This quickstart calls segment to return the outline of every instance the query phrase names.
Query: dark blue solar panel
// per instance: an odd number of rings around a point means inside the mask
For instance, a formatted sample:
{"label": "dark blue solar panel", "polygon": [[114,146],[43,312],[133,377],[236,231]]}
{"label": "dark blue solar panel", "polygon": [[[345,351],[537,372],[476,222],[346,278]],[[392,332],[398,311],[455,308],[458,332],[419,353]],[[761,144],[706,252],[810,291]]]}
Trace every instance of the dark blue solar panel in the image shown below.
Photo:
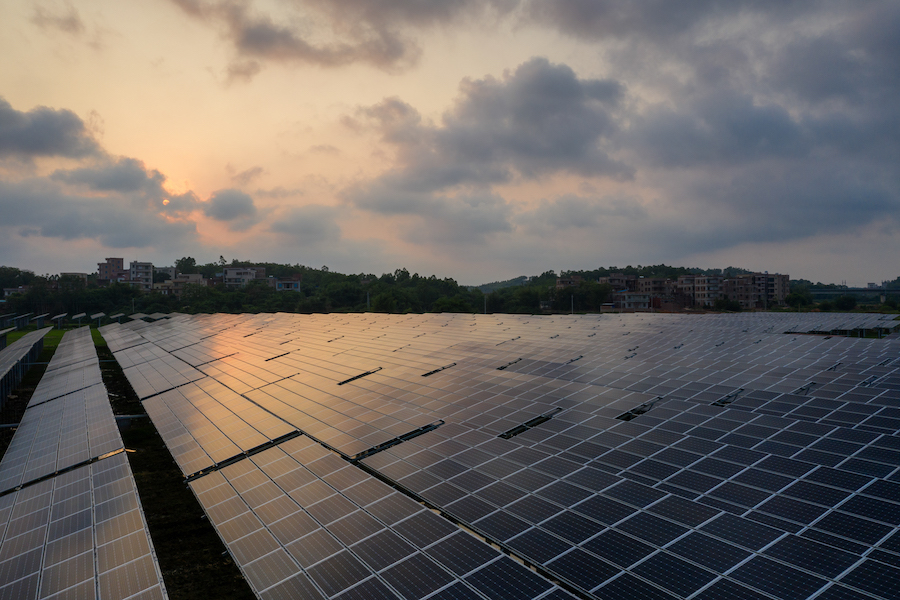
{"label": "dark blue solar panel", "polygon": [[764,595],[741,584],[725,579],[720,579],[693,598],[699,600],[770,600],[770,597]]}
{"label": "dark blue solar panel", "polygon": [[762,557],[757,556],[742,565],[732,572],[731,577],[764,592],[774,594],[785,600],[804,600],[825,585],[827,581],[799,570]]}
{"label": "dark blue solar panel", "polygon": [[604,494],[623,501],[638,507],[644,507],[667,495],[665,493],[643,485],[629,481],[624,481],[604,491]]}
{"label": "dark blue solar panel", "polygon": [[416,554],[404,561],[382,572],[381,576],[407,600],[417,600],[455,580],[450,574],[440,568],[430,559],[422,554]]}
{"label": "dark blue solar panel", "polygon": [[571,548],[570,544],[551,534],[539,528],[533,528],[508,541],[508,545],[524,556],[537,563],[542,564],[556,557]]}
{"label": "dark blue solar panel", "polygon": [[867,544],[874,544],[881,539],[891,531],[891,527],[847,514],[831,512],[814,524],[815,528]]}
{"label": "dark blue solar panel", "polygon": [[728,514],[723,514],[714,520],[702,526],[701,530],[731,542],[753,550],[759,550],[783,534],[778,530]]}
{"label": "dark blue solar panel", "polygon": [[896,598],[900,585],[900,569],[870,560],[867,560],[840,579],[841,583],[852,586],[884,598]]}
{"label": "dark blue solar panel", "polygon": [[721,573],[726,571],[750,556],[750,552],[741,548],[698,532],[694,532],[671,544],[668,549],[673,552],[688,559]]}
{"label": "dark blue solar panel", "polygon": [[783,496],[775,496],[758,507],[759,510],[778,517],[806,525],[810,524],[822,515],[827,509],[823,507],[814,505],[809,503]]}
{"label": "dark blue solar panel", "polygon": [[458,532],[450,537],[432,546],[425,551],[428,554],[444,566],[461,577],[497,557],[497,553],[482,542],[471,535],[462,532]]}
{"label": "dark blue solar panel", "polygon": [[531,523],[536,524],[564,510],[559,506],[551,503],[536,496],[529,495],[509,506],[505,509]]}
{"label": "dark blue solar panel", "polygon": [[598,495],[596,495],[573,507],[574,510],[600,522],[605,524],[610,525],[634,513],[637,510],[618,501]]}
{"label": "dark blue solar panel", "polygon": [[576,548],[549,563],[547,567],[567,580],[586,590],[590,590],[619,573],[619,569],[606,563],[600,562],[597,558],[578,548]]}
{"label": "dark blue solar panel", "polygon": [[687,597],[716,578],[716,574],[691,564],[670,554],[659,552],[632,569],[633,572],[673,592],[682,597]]}
{"label": "dark blue solar panel", "polygon": [[617,524],[616,528],[636,536],[656,545],[661,546],[682,535],[689,530],[685,527],[650,514],[642,512],[621,523]]}
{"label": "dark blue solar panel", "polygon": [[474,523],[477,528],[493,538],[504,542],[531,527],[528,523],[509,513],[503,511],[499,511]]}
{"label": "dark blue solar panel", "polygon": [[541,527],[576,545],[592,537],[604,529],[604,525],[588,519],[570,511],[567,511],[543,523]]}
{"label": "dark blue solar panel", "polygon": [[859,556],[800,537],[794,536],[788,536],[775,543],[763,552],[767,555],[830,578],[834,578],[858,561]]}
{"label": "dark blue solar panel", "polygon": [[[852,497],[840,506],[840,510],[893,525],[895,526],[900,525],[900,504],[889,502],[883,500],[856,495]],[[894,499],[900,501],[900,497]]]}
{"label": "dark blue solar panel", "polygon": [[653,546],[629,536],[614,530],[609,530],[582,545],[588,550],[622,567],[626,568],[649,555],[654,551]]}
{"label": "dark blue solar panel", "polygon": [[593,594],[602,600],[673,600],[677,597],[629,573],[624,574],[612,580],[593,592]]}
{"label": "dark blue solar panel", "polygon": [[654,504],[646,509],[647,511],[670,519],[692,527],[697,526],[719,514],[718,510],[675,496],[669,496]]}
{"label": "dark blue solar panel", "polygon": [[520,569],[511,559],[505,557],[486,566],[465,578],[467,582],[490,598],[502,598],[512,600],[525,600],[533,598],[549,589],[553,586],[544,579],[529,571]]}

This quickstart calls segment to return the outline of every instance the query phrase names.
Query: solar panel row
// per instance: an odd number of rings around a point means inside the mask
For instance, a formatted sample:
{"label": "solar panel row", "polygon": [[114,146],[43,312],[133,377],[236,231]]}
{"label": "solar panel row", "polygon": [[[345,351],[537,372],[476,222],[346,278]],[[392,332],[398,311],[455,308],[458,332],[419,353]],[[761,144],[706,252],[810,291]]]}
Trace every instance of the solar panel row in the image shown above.
{"label": "solar panel row", "polygon": [[9,345],[0,350],[0,407],[7,397],[19,384],[32,363],[36,361],[43,348],[43,338],[51,328],[45,328],[28,333]]}
{"label": "solar panel row", "polygon": [[161,575],[155,559],[134,482],[101,376],[98,359],[88,327],[66,332],[33,395],[0,466],[0,598],[166,598]]}
{"label": "solar panel row", "polygon": [[[298,444],[324,452],[340,471],[370,476],[441,512],[446,522],[461,524],[535,568],[545,583],[556,581],[585,598],[720,598],[891,597],[891,584],[900,583],[899,437],[900,345],[897,341],[796,335],[775,332],[890,327],[877,315],[610,315],[598,317],[364,315],[246,315],[178,316],[161,323],[106,327],[104,332],[185,474],[208,473],[191,482],[209,512],[202,485],[224,486],[230,476]],[[315,577],[303,569],[318,592],[333,595],[355,591],[369,576],[343,560]],[[249,448],[278,438],[289,430],[305,434],[242,460]],[[438,421],[441,425],[358,461],[361,454]],[[435,590],[405,593],[375,568],[375,579],[403,597],[426,597]],[[243,490],[231,486],[241,504],[268,528]],[[498,577],[495,597],[509,593],[518,576]],[[243,569],[262,555],[236,552]],[[366,565],[362,551],[347,543],[348,556]],[[304,511],[324,499],[314,496],[297,503]],[[291,472],[310,467],[302,452]],[[467,590],[485,591],[463,577]],[[262,593],[271,582],[253,584]],[[284,551],[294,540],[280,540]]]}

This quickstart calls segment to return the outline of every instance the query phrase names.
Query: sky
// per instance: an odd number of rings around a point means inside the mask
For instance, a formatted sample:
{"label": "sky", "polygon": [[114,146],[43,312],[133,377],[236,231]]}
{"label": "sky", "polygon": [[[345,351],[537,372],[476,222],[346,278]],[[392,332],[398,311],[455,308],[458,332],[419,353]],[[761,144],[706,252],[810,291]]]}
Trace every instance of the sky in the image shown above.
{"label": "sky", "polygon": [[900,4],[894,0],[263,0],[3,1],[0,19],[0,264],[46,273],[96,271],[96,263],[112,256],[170,266],[179,258],[269,261],[375,275],[401,268],[472,285],[555,270],[658,264],[780,272],[795,278],[860,285],[900,277]]}

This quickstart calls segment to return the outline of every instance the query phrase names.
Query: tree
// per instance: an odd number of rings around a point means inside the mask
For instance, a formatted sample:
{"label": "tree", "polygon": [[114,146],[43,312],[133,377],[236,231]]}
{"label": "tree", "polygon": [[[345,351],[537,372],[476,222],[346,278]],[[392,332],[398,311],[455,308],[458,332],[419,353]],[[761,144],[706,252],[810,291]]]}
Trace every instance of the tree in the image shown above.
{"label": "tree", "polygon": [[735,300],[731,300],[724,298],[719,298],[715,300],[715,301],[713,306],[714,310],[721,311],[736,312],[740,312],[742,308],[739,302]]}
{"label": "tree", "polygon": [[385,292],[375,296],[372,300],[372,309],[374,312],[389,313],[393,312],[396,308],[396,300],[390,292]]}
{"label": "tree", "polygon": [[472,308],[464,298],[458,296],[453,298],[443,297],[437,300],[433,305],[431,312],[468,313],[473,312]]}
{"label": "tree", "polygon": [[856,307],[857,301],[855,297],[847,295],[843,295],[834,300],[834,304],[835,308],[841,311],[848,311],[852,310]]}
{"label": "tree", "polygon": [[162,271],[154,270],[153,275],[153,283],[161,283],[167,281],[171,279],[171,275],[167,272]]}
{"label": "tree", "polygon": [[192,257],[183,257],[180,259],[176,260],[175,265],[177,272],[187,274],[193,273],[197,273],[196,260]]}

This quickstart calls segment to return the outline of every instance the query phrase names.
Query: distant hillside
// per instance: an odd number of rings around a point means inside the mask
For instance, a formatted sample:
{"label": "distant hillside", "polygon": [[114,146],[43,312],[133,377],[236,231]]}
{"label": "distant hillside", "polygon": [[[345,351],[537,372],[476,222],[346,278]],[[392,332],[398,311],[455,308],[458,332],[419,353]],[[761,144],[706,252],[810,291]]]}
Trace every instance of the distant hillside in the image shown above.
{"label": "distant hillside", "polygon": [[470,290],[478,289],[483,293],[489,293],[499,289],[510,287],[526,285],[530,277],[524,275],[512,279],[484,284],[476,286],[469,286]]}
{"label": "distant hillside", "polygon": [[[707,269],[680,267],[674,267],[662,264],[650,266],[632,266],[620,267],[612,266],[589,271],[581,270],[572,270],[562,271],[562,276],[579,276],[588,281],[595,281],[600,277],[605,277],[613,273],[621,273],[649,278],[663,278],[676,279],[681,275],[700,275],[734,277],[739,275],[753,273],[749,270],[730,266],[724,269]],[[549,283],[555,283],[556,274],[552,270],[544,273],[539,276],[520,276],[512,279],[473,286],[467,286],[469,290],[478,290],[486,294],[504,288],[527,285],[534,285],[540,280],[547,280],[554,279]]]}

